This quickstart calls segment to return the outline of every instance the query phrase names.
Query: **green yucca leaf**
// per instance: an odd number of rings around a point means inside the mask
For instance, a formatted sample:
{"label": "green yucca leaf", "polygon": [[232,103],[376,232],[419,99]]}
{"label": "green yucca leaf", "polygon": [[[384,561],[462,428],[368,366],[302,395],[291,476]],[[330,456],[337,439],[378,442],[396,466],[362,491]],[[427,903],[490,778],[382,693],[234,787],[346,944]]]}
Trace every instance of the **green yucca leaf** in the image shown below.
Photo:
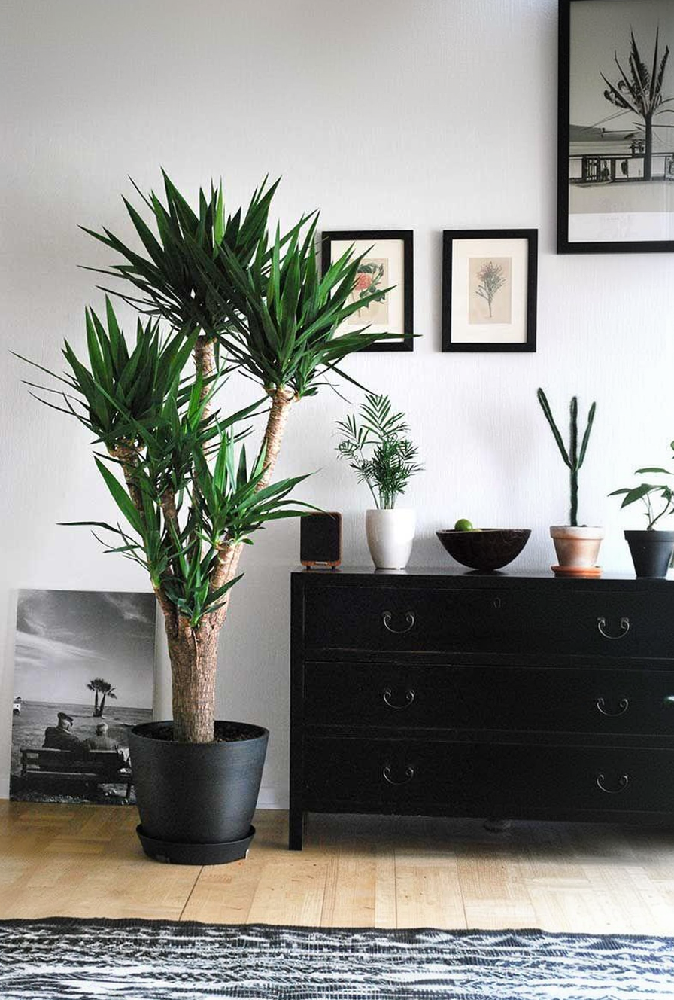
{"label": "green yucca leaf", "polygon": [[142,537],[143,533],[143,525],[140,514],[134,505],[129,495],[119,482],[112,472],[97,458],[95,458],[96,465],[107,486],[109,491],[120,511],[136,533]]}

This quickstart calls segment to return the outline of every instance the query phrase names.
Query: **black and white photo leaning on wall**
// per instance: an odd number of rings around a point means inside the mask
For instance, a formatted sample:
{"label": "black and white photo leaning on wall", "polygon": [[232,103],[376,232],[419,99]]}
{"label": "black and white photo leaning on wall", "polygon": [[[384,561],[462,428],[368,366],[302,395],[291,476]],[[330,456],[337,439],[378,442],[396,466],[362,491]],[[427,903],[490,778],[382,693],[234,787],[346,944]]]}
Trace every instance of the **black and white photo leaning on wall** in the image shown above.
{"label": "black and white photo leaning on wall", "polygon": [[133,800],[128,734],[131,727],[152,720],[155,629],[155,599],[153,594],[65,591],[20,590],[17,605],[10,791],[10,798],[31,801],[69,801],[122,804]]}

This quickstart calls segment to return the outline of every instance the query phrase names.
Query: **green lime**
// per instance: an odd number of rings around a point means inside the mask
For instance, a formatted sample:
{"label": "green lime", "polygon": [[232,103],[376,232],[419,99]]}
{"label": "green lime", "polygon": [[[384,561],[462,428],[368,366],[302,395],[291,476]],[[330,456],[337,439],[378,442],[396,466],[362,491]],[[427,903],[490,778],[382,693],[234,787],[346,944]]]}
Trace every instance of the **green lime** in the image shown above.
{"label": "green lime", "polygon": [[457,520],[454,526],[454,530],[461,531],[469,531],[474,530],[472,522],[467,519],[463,518],[458,520]]}

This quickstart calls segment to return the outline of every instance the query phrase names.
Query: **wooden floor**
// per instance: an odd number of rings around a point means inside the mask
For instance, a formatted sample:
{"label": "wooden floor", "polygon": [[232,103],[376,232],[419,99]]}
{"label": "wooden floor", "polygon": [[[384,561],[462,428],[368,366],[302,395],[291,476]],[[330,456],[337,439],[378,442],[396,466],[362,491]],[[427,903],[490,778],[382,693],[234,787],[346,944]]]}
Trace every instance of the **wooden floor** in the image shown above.
{"label": "wooden floor", "polygon": [[304,852],[286,850],[286,812],[260,812],[255,820],[258,832],[247,861],[203,868],[165,865],[145,859],[135,835],[136,813],[132,808],[12,803],[0,800],[0,919],[61,915],[154,918],[230,923],[260,923],[333,926],[480,928],[538,927],[554,931],[674,934],[674,831],[584,825],[515,823],[502,833],[489,833],[479,821],[311,816]]}

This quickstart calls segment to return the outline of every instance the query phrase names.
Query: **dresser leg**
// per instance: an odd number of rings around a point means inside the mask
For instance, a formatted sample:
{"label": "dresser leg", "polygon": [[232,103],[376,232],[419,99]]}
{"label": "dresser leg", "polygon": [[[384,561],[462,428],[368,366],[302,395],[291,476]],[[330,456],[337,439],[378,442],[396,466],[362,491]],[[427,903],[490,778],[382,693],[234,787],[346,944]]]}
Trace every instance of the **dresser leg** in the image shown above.
{"label": "dresser leg", "polygon": [[301,851],[303,847],[303,840],[306,815],[303,811],[291,807],[289,811],[289,850]]}
{"label": "dresser leg", "polygon": [[489,832],[498,833],[504,832],[510,828],[511,821],[509,819],[501,818],[494,818],[490,817],[485,820],[482,827]]}

